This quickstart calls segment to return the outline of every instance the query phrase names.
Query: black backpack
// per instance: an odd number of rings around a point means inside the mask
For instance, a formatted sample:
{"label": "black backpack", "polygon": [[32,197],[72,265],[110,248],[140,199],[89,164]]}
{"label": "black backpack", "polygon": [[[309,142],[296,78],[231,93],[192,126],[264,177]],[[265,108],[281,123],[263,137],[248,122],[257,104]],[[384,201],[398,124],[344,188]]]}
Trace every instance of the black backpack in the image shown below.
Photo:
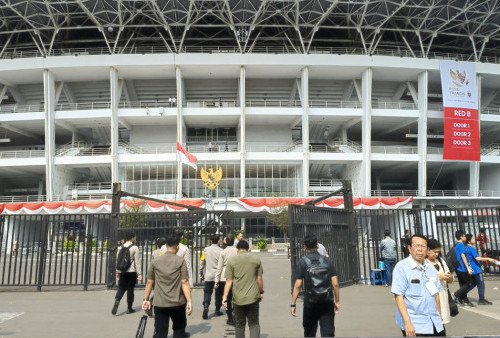
{"label": "black backpack", "polygon": [[307,266],[304,278],[304,285],[305,295],[311,303],[322,303],[331,301],[332,288],[330,271],[328,262],[325,262],[325,257],[320,256],[318,261],[312,262],[309,258],[304,256],[303,258]]}
{"label": "black backpack", "polygon": [[129,247],[125,247],[125,245],[122,245],[120,250],[118,254],[117,260],[116,269],[123,272],[127,271],[130,267],[132,263],[130,252],[130,245]]}
{"label": "black backpack", "polygon": [[[459,261],[457,258],[456,251],[456,247],[457,243],[455,243],[455,245],[451,248],[450,249],[446,255],[445,260],[451,272],[452,272],[456,271],[460,264],[459,265]],[[467,252],[467,248],[465,245],[465,252]]]}

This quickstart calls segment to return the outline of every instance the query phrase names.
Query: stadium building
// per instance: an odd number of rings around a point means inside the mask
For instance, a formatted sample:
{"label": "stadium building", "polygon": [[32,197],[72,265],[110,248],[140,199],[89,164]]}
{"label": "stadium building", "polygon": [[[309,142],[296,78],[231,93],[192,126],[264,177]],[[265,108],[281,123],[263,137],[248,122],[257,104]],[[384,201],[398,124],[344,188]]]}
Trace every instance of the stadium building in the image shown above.
{"label": "stadium building", "polygon": [[[42,205],[28,206],[25,212],[49,208],[52,201],[102,201],[110,198],[112,182],[121,182],[122,189],[132,193],[202,205],[209,201],[214,208],[261,212],[272,206],[266,198],[305,198],[323,195],[338,188],[342,179],[351,179],[354,197],[379,197],[378,207],[499,205],[500,193],[500,62],[498,51],[500,36],[499,4],[487,1],[419,1],[253,0],[63,1],[12,1],[0,3],[0,196],[3,212],[21,212],[25,202],[48,202]],[[442,59],[473,62],[477,72],[477,95],[479,99],[481,161],[443,160],[444,116],[439,63]],[[176,142],[197,158],[198,170],[179,163],[176,158]],[[204,186],[203,172],[223,168],[218,188],[211,190]]]}

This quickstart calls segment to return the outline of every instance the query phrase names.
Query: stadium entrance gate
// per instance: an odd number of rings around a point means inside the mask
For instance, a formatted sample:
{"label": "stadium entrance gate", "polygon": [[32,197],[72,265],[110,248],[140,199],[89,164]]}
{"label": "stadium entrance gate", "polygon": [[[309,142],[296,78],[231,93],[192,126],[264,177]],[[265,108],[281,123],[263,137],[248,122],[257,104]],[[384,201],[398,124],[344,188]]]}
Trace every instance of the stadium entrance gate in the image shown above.
{"label": "stadium entrance gate", "polygon": [[[301,257],[305,255],[305,251],[303,247],[303,240],[305,235],[314,234],[318,238],[318,242],[324,245],[336,267],[340,286],[346,286],[356,283],[360,277],[359,262],[357,244],[357,234],[353,206],[351,185],[350,181],[343,181],[343,188],[323,197],[309,202],[305,205],[289,205],[289,226],[291,265],[291,281],[292,289],[295,282],[295,272],[297,264]],[[344,200],[344,209],[336,209],[320,207],[316,207],[315,204],[329,197],[342,193]]]}

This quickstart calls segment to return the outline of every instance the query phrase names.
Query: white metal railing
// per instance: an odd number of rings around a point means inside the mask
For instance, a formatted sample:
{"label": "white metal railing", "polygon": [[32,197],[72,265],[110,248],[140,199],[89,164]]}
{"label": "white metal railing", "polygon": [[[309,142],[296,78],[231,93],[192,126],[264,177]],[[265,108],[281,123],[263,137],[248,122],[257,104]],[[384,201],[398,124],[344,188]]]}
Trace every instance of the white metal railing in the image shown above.
{"label": "white metal railing", "polygon": [[496,156],[500,156],[500,144],[496,143],[494,143],[482,148],[481,149],[481,155]]}
{"label": "white metal railing", "polygon": [[333,139],[328,142],[328,144],[332,147],[338,147],[341,151],[343,150],[339,148],[342,147],[347,147],[354,152],[358,153],[362,152],[362,146],[358,143],[354,141],[348,140],[350,139],[345,140],[339,139]]}
{"label": "white metal railing", "polygon": [[428,106],[428,110],[431,111],[441,111],[441,113],[444,109],[444,108],[443,104],[435,103],[429,103]]}
{"label": "white metal railing", "polygon": [[394,145],[390,146],[372,146],[371,148],[371,152],[373,153],[394,154],[418,154],[418,147],[410,146],[397,146]]}
{"label": "white metal railing", "polygon": [[239,107],[239,101],[237,100],[223,100],[212,99],[208,100],[199,100],[201,101],[193,100],[189,100],[185,103],[184,107],[191,108],[220,108],[235,107]]}
{"label": "white metal railing", "polygon": [[309,106],[315,108],[343,108],[360,109],[362,108],[362,104],[358,101],[347,101],[327,100],[310,100],[309,102]]}
{"label": "white metal railing", "polygon": [[406,102],[383,102],[375,101],[373,102],[372,103],[372,108],[379,109],[393,109],[412,110],[418,110],[418,106],[414,103]]}
{"label": "white metal railing", "polygon": [[110,182],[87,182],[85,183],[75,183],[72,185],[68,186],[69,191],[70,190],[81,190],[85,191],[92,190],[111,190],[112,188],[112,183]]}
{"label": "white metal railing", "polygon": [[119,108],[173,108],[177,107],[177,106],[176,102],[172,101],[161,100],[159,101],[142,101],[120,102],[119,104]]}
{"label": "white metal railing", "polygon": [[14,203],[33,202],[43,202],[47,200],[45,195],[21,195],[17,196],[0,196],[0,203]]}
{"label": "white metal railing", "polygon": [[246,147],[246,151],[249,152],[288,152],[293,151],[297,149],[301,150],[302,148],[302,140],[298,140],[291,143],[275,145],[263,144],[251,144]]}
{"label": "white metal railing", "polygon": [[76,142],[74,143],[69,143],[60,147],[56,149],[56,156],[92,156],[107,155],[111,154],[111,147],[107,146],[102,147],[89,145],[84,142]]}
{"label": "white metal railing", "polygon": [[500,108],[490,108],[484,107],[486,108],[481,108],[481,111],[480,109],[481,114],[487,114],[500,115]]}
{"label": "white metal railing", "polygon": [[66,196],[60,196],[59,200],[107,200],[111,200],[114,194],[110,193],[78,193],[73,197],[69,198]]}
{"label": "white metal railing", "polygon": [[220,142],[238,142],[238,137],[236,136],[224,136],[218,135],[220,136],[187,136],[186,142],[188,143],[201,142],[199,143]]}
{"label": "white metal railing", "polygon": [[486,190],[480,190],[478,196],[483,197],[496,197],[500,196],[500,191]]}
{"label": "white metal railing", "polygon": [[[6,59],[60,56],[93,55],[110,55],[110,49],[106,47],[74,48],[52,49],[48,52],[41,53],[38,49],[28,47],[24,49],[18,47],[6,49],[1,55],[0,58]],[[395,49],[383,48],[378,48],[370,51],[371,55],[378,55],[413,58],[426,58],[446,59],[462,61],[471,61],[471,55],[451,53],[431,52],[424,55],[418,51],[411,52],[396,45]],[[308,50],[308,54],[328,54],[351,55],[367,55],[367,51],[362,48],[352,47],[313,47]],[[241,53],[241,50],[236,46],[184,46],[177,53]],[[162,45],[150,46],[134,46],[117,48],[116,54],[163,54],[172,53],[172,50]],[[294,50],[283,45],[281,46],[254,46],[249,53],[258,54],[301,54],[300,49]],[[478,61],[489,63],[500,63],[500,56],[482,56]]]}
{"label": "white metal railing", "polygon": [[246,107],[301,107],[301,104],[302,105],[300,100],[263,100],[265,99],[259,100],[254,99],[250,100],[246,100]]}
{"label": "white metal railing", "polygon": [[342,185],[342,180],[338,179],[310,179],[309,182],[309,186],[312,187],[323,187],[327,188],[336,187],[341,187]]}
{"label": "white metal railing", "polygon": [[188,152],[195,153],[217,152],[238,152],[239,148],[238,144],[232,144],[226,143],[228,144],[222,143],[223,144],[215,143],[211,145],[210,144],[206,145],[188,145],[187,148]]}
{"label": "white metal railing", "polygon": [[443,148],[441,147],[428,147],[427,150],[427,154],[442,154],[443,152]]}
{"label": "white metal railing", "polygon": [[110,109],[112,103],[108,102],[85,102],[83,103],[64,103],[58,104],[55,106],[55,110],[58,111],[65,111],[70,110],[68,111],[79,110],[85,110],[106,109]]}
{"label": "white metal railing", "polygon": [[418,190],[372,190],[371,192],[371,196],[376,197],[384,197],[403,196],[418,196]]}
{"label": "white metal railing", "polygon": [[39,112],[43,112],[44,110],[44,106],[43,104],[31,105],[16,105],[18,104],[13,105],[9,104],[10,105],[0,105],[0,114],[18,113]]}
{"label": "white metal railing", "polygon": [[471,196],[471,191],[469,190],[428,190],[427,192],[426,190],[426,195],[430,197],[466,197]]}
{"label": "white metal railing", "polygon": [[0,159],[13,158],[37,158],[44,157],[45,155],[45,150],[8,150],[6,151],[1,151],[0,154]]}
{"label": "white metal railing", "polygon": [[176,152],[176,145],[155,146],[153,145],[149,146],[147,145],[141,146],[131,145],[124,142],[119,142],[119,149],[126,153],[135,154],[159,154],[172,153]]}

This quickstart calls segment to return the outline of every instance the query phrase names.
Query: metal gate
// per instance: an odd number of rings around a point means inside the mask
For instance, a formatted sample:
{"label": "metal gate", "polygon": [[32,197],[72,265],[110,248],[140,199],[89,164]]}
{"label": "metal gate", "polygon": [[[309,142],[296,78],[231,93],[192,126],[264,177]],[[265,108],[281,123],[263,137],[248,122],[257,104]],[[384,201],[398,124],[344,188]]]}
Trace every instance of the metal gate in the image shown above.
{"label": "metal gate", "polygon": [[[293,288],[295,280],[295,272],[297,264],[301,257],[305,255],[303,240],[305,235],[314,234],[318,238],[318,242],[324,245],[337,270],[339,282],[340,286],[345,286],[355,283],[359,280],[360,276],[357,239],[352,197],[351,182],[346,180],[342,182],[343,188],[323,197],[309,202],[305,205],[289,205],[289,223],[291,270],[291,284]],[[320,207],[316,207],[315,204],[329,197],[339,194],[342,193],[344,200],[344,209],[336,209]]]}
{"label": "metal gate", "polygon": [[43,286],[82,286],[86,291],[89,285],[104,285],[106,272],[108,267],[110,228],[110,214],[79,214],[75,215],[0,215],[0,286],[36,286],[39,292]]}

